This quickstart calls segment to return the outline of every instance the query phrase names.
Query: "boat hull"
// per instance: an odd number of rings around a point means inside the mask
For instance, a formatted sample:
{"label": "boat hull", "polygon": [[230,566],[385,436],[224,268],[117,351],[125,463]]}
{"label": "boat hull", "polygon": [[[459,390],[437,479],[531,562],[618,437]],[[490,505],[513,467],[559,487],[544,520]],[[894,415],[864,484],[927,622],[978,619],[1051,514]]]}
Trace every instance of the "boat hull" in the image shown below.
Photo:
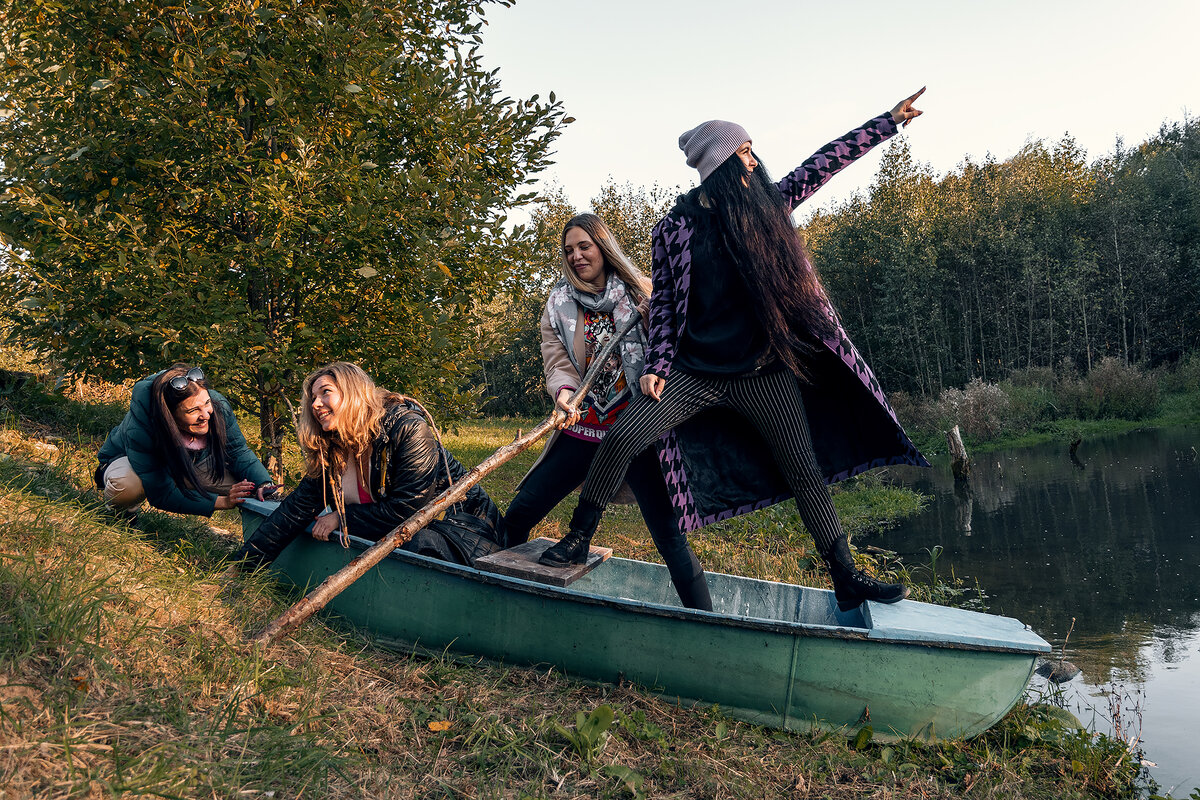
{"label": "boat hull", "polygon": [[[830,591],[709,573],[715,613],[679,608],[665,566],[613,558],[565,590],[396,551],[330,603],[330,610],[375,633],[382,643],[404,649],[481,656],[511,664],[553,666],[571,677],[615,683],[625,679],[681,703],[715,704],[732,716],[787,730],[827,729],[852,733],[869,723],[876,738],[962,738],[978,734],[999,720],[1021,697],[1040,655],[1050,646],[1015,620],[908,601],[889,607],[869,603],[849,613],[839,612]],[[272,567],[288,582],[307,590],[338,570],[369,543],[355,541],[350,550],[302,537],[288,547]]]}

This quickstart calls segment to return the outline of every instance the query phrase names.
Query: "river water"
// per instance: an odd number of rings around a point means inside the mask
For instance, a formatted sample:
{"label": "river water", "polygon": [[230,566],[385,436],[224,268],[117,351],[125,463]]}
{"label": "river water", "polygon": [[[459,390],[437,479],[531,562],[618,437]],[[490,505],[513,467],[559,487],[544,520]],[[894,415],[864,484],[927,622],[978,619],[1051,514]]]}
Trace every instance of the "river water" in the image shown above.
{"label": "river water", "polygon": [[1142,431],[1085,440],[1072,458],[1065,442],[977,456],[968,492],[956,490],[947,466],[930,470],[892,469],[894,479],[933,496],[929,509],[886,534],[882,544],[901,553],[910,565],[929,563],[929,553],[940,544],[938,575],[954,574],[982,587],[989,611],[1017,618],[1031,626],[1059,651],[1073,623],[1065,654],[1083,673],[1065,686],[1068,708],[1096,730],[1139,738],[1160,792],[1182,799],[1200,787],[1200,573],[1200,426]]}

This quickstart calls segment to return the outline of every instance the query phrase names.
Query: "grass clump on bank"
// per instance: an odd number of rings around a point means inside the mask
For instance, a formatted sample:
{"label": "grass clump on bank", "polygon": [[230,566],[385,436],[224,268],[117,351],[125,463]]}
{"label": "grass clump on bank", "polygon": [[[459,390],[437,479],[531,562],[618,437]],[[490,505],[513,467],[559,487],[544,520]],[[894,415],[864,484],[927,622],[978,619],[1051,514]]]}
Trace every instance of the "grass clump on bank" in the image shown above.
{"label": "grass clump on bank", "polygon": [[1200,354],[1192,354],[1172,367],[1149,371],[1115,358],[1104,358],[1085,375],[1076,374],[1073,366],[1065,363],[1058,372],[1043,367],[1016,371],[997,384],[975,379],[961,389],[945,389],[935,398],[922,398],[899,392],[889,397],[903,423],[925,455],[942,454],[946,449],[944,432],[958,424],[969,449],[982,451],[1063,439],[1067,441],[1105,433],[1115,433],[1145,426],[1159,427],[1200,422]]}
{"label": "grass clump on bank", "polygon": [[[99,438],[66,428],[54,415],[35,419],[7,404],[0,436],[0,784],[12,797],[129,796],[208,797],[600,797],[757,798],[766,796],[1070,798],[1135,797],[1137,768],[1122,742],[1075,732],[1037,705],[1021,706],[985,735],[966,743],[888,745],[770,730],[726,718],[716,709],[682,709],[631,686],[593,686],[550,672],[500,664],[403,655],[376,648],[370,636],[328,620],[310,622],[294,637],[262,654],[243,645],[243,636],[283,610],[289,599],[262,574],[241,576],[228,586],[216,580],[236,539],[236,515],[209,521],[146,511],[134,529],[100,514],[88,483]],[[762,525],[721,532],[745,551],[776,547],[779,554],[807,546],[781,507]],[[468,461],[472,436],[484,447],[489,436],[465,426],[447,443]],[[625,555],[643,535],[631,528],[611,528],[612,543]],[[759,570],[781,569],[769,555]],[[512,495],[490,486],[503,503]]]}

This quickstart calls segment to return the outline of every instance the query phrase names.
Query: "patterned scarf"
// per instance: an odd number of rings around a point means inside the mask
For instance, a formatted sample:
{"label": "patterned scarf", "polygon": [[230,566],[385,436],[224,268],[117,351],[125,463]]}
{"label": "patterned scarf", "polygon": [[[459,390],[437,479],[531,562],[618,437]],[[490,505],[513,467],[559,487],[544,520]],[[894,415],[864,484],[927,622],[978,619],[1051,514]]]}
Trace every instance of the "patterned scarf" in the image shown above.
{"label": "patterned scarf", "polygon": [[[585,365],[579,364],[573,346],[579,308],[596,313],[611,315],[615,326],[618,330],[632,318],[640,315],[635,303],[625,284],[615,272],[610,272],[603,294],[594,294],[580,291],[564,278],[557,283],[550,293],[547,303],[551,324],[567,352],[569,359],[581,377],[586,373]],[[647,340],[641,324],[634,326],[617,348],[628,387],[635,397],[641,394],[639,382],[644,365]],[[602,347],[605,341],[598,341],[597,346]]]}

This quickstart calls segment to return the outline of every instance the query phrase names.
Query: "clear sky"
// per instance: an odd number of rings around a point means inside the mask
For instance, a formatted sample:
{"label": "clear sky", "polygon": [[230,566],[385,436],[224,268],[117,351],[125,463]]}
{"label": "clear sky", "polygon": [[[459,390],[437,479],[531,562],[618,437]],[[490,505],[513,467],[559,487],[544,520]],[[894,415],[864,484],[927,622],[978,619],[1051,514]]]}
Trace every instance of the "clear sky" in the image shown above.
{"label": "clear sky", "polygon": [[[518,0],[512,8],[490,7],[482,52],[488,67],[499,67],[504,93],[517,98],[554,91],[575,121],[557,141],[556,164],[543,174],[542,183],[559,183],[577,206],[584,207],[611,174],[620,183],[689,187],[699,179],[676,146],[678,134],[709,118],[739,121],[753,137],[755,150],[777,180],[821,146],[926,84],[928,90],[916,106],[926,112],[905,130],[915,158],[944,175],[968,156],[1009,158],[1029,139],[1057,140],[1069,132],[1092,160],[1112,151],[1118,136],[1130,145],[1142,142],[1164,123],[1200,113],[1200,0],[1039,0],[841,3],[776,0]],[[808,205],[811,212],[869,187],[882,147],[835,178]]]}

